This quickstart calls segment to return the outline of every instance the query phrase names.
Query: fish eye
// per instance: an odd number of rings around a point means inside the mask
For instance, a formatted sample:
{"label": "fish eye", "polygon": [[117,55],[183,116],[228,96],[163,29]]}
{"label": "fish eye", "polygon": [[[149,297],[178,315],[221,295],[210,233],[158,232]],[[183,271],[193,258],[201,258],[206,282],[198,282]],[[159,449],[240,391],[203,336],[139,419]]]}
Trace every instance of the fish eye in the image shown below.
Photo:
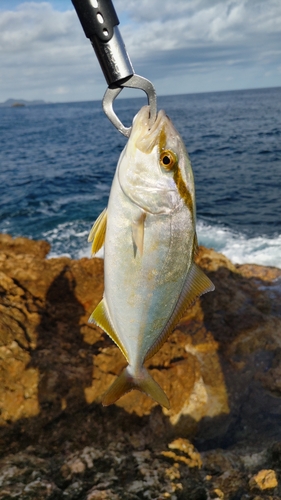
{"label": "fish eye", "polygon": [[165,150],[161,153],[160,158],[160,165],[164,168],[169,171],[173,169],[177,162],[177,156],[170,150]]}

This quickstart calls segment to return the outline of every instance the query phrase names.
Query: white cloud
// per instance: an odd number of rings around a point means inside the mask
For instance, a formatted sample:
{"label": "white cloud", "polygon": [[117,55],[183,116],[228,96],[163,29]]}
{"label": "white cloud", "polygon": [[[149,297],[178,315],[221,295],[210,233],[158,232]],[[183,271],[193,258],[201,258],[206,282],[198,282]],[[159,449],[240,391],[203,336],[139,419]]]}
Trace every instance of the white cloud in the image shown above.
{"label": "white cloud", "polygon": [[[127,20],[119,26],[136,71],[156,82],[158,92],[164,93],[171,87],[174,93],[210,89],[207,80],[212,81],[215,90],[247,86],[280,85],[280,44],[281,4],[280,0],[181,0],[174,2],[167,0],[115,0],[114,4],[120,19]],[[58,11],[48,2],[23,2],[15,11],[0,11],[0,102],[9,97],[21,98],[44,98],[48,100],[72,100],[100,98],[106,88],[106,84],[89,41],[86,39],[70,0],[66,11]],[[204,84],[202,74],[207,78]]]}
{"label": "white cloud", "polygon": [[20,5],[16,11],[12,11],[2,12],[0,16],[0,47],[1,51],[12,52],[25,52],[26,50],[39,49],[46,44],[53,43],[65,43],[68,32],[71,32],[75,23],[75,17],[71,11],[62,13],[54,11],[50,4],[46,2],[40,3],[31,2]]}
{"label": "white cloud", "polygon": [[[63,12],[55,11],[48,2],[40,3],[28,2],[21,5],[14,11],[0,12],[0,62],[3,100],[8,97],[43,98],[50,100],[57,100],[58,88],[63,88],[65,100],[81,99],[81,88],[83,93],[85,79],[92,80],[92,85],[89,89],[88,98],[95,98],[94,84],[95,80],[100,87],[103,81],[93,49],[87,40],[81,28],[76,14],[73,9]],[[80,92],[76,91],[80,85]]]}
{"label": "white cloud", "polygon": [[[274,0],[261,1],[257,0],[229,0],[211,1],[195,0],[188,2],[184,0],[180,0],[176,3],[168,1],[155,0],[151,3],[151,0],[132,0],[126,4],[127,13],[134,21],[133,25],[127,24],[125,28],[129,38],[131,48],[138,53],[142,52],[145,54],[151,50],[151,43],[154,50],[162,51],[169,49],[198,46],[228,44],[253,43],[253,36],[256,42],[261,34],[269,38],[274,34],[280,34],[281,18],[281,2]],[[120,0],[116,4],[124,7],[124,2]],[[150,3],[153,7],[149,10]]]}
{"label": "white cloud", "polygon": [[[200,75],[217,72],[216,90],[227,88],[223,81],[233,82],[233,88],[240,88],[245,85],[253,87],[269,84],[261,79],[269,65],[272,71],[272,85],[281,85],[277,69],[281,54],[280,37],[281,15],[281,0],[217,0],[180,0],[176,2],[156,0],[152,2],[148,0],[132,0],[126,3],[121,0],[116,0],[117,11],[125,7],[127,19],[132,19],[132,23],[128,22],[122,31],[127,45],[138,72],[147,70],[146,75],[161,85],[160,78],[170,78],[171,73],[186,81],[185,85],[177,83],[178,91],[209,90],[207,83],[202,86],[202,79],[199,86],[188,85],[188,75],[197,71],[199,81]],[[225,76],[226,67],[229,74]]]}

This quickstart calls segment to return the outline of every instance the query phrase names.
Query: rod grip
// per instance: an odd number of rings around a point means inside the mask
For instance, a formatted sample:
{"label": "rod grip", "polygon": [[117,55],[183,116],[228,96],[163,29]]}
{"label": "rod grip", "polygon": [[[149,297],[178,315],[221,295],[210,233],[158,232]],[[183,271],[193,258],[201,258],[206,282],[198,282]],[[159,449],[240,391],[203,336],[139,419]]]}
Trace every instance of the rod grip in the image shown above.
{"label": "rod grip", "polygon": [[120,23],[111,0],[72,0],[72,2],[87,38],[88,38],[94,43],[96,37],[102,42],[106,42],[110,41],[114,33],[114,27]]}

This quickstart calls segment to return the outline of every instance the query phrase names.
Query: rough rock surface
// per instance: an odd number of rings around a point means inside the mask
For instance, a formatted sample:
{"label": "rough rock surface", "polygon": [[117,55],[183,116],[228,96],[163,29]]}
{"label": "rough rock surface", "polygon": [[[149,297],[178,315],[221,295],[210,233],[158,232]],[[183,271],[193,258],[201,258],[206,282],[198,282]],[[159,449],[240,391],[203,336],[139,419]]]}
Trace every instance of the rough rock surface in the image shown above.
{"label": "rough rock surface", "polygon": [[88,317],[103,295],[103,261],[98,259],[74,261],[67,258],[46,259],[49,244],[0,234],[0,500],[16,498],[101,500],[152,499],[277,499],[281,497],[281,270],[254,265],[235,266],[221,254],[201,248],[196,261],[216,284],[216,291],[204,296],[192,306],[164,346],[148,363],[149,370],[170,398],[171,410],[163,410],[149,398],[136,391],[125,396],[115,405],[103,409],[99,401],[102,394],[125,365],[124,357],[100,329],[87,323]]}

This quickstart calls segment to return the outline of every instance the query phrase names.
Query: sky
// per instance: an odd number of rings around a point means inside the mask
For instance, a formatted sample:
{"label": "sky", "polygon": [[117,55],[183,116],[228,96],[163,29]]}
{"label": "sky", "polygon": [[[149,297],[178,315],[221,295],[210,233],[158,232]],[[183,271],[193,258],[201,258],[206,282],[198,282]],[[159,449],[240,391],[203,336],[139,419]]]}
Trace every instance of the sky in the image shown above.
{"label": "sky", "polygon": [[[119,28],[136,73],[152,80],[158,95],[178,94],[281,86],[281,0],[113,0],[120,23]],[[42,99],[48,102],[61,102],[95,100],[103,96],[107,85],[90,42],[85,36],[75,11],[70,0],[55,0],[24,2],[20,0],[0,0],[0,103],[9,98],[33,100]],[[134,96],[129,89],[126,96]]]}

